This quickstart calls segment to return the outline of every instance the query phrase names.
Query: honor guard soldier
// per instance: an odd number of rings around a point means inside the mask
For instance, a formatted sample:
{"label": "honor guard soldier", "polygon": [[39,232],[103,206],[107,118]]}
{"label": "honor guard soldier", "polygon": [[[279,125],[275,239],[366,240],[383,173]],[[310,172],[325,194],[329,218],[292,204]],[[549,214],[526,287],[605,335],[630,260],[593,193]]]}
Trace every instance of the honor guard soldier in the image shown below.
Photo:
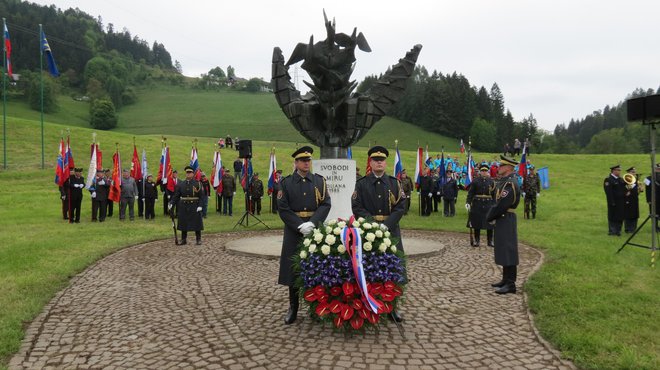
{"label": "honor guard soldier", "polygon": [[291,324],[296,320],[299,303],[299,290],[293,286],[297,276],[293,272],[292,259],[303,236],[312,232],[314,228],[323,223],[329,213],[331,206],[331,201],[328,193],[325,179],[320,175],[311,173],[310,171],[313,149],[308,146],[303,146],[291,154],[295,161],[295,170],[293,174],[284,178],[280,182],[280,189],[277,194],[278,209],[280,217],[285,224],[279,271],[278,283],[289,287],[289,308],[284,321],[286,325]]}
{"label": "honor guard soldier", "polygon": [[[355,190],[352,196],[352,212],[357,217],[370,218],[387,226],[393,237],[398,238],[397,249],[403,250],[399,222],[405,212],[407,201],[401,185],[397,178],[385,174],[386,160],[389,154],[388,150],[381,146],[374,146],[367,152],[370,160],[371,172],[356,182]],[[391,318],[398,322],[402,321],[402,317],[394,309],[391,313]]]}
{"label": "honor guard soldier", "polygon": [[624,202],[624,231],[627,233],[633,233],[637,228],[637,224],[639,217],[639,194],[641,190],[637,183],[636,168],[631,167],[626,170],[626,174],[623,175],[623,180],[625,185]]}
{"label": "honor guard soldier", "polygon": [[479,247],[480,241],[480,235],[481,229],[486,229],[487,237],[487,245],[493,248],[493,225],[487,222],[486,217],[495,200],[495,182],[489,177],[489,166],[486,164],[482,164],[479,169],[479,175],[470,185],[467,196],[466,203],[466,208],[468,212],[468,227],[474,229],[474,241],[472,241],[472,246]]}
{"label": "honor guard soldier", "polygon": [[514,171],[514,167],[519,163],[508,157],[500,156],[501,160],[498,172],[499,179],[496,185],[496,193],[495,204],[490,210],[487,217],[488,222],[495,222],[494,234],[494,248],[495,264],[503,266],[503,276],[501,281],[490,285],[497,288],[496,293],[500,294],[515,293],[516,289],[515,283],[517,276],[517,266],[519,262],[517,238],[517,220],[515,212],[520,200],[520,189]]}
{"label": "honor guard soldier", "polygon": [[168,210],[171,210],[176,203],[177,213],[178,218],[177,229],[181,231],[181,245],[187,245],[187,231],[194,231],[196,236],[196,245],[201,245],[201,231],[203,230],[202,209],[202,198],[205,194],[200,182],[194,179],[194,169],[190,166],[185,166],[186,177],[184,181],[178,181],[168,205]]}
{"label": "honor guard soldier", "polygon": [[68,184],[70,191],[69,214],[69,223],[80,223],[80,216],[81,204],[83,196],[82,191],[85,186],[85,180],[82,176],[82,168],[74,168],[74,176],[69,177]]}
{"label": "honor guard soldier", "polygon": [[656,230],[660,233],[660,217],[657,216],[660,212],[660,163],[657,163],[654,168],[654,172],[651,176],[647,176],[644,183],[647,188],[646,193],[646,201],[649,206],[649,215],[653,215],[652,204],[652,195],[653,195],[651,186],[655,187],[655,194],[656,214]]}
{"label": "honor guard soldier", "polygon": [[604,190],[606,195],[608,211],[608,224],[609,230],[608,235],[615,236],[620,236],[624,215],[624,208],[625,184],[620,177],[621,168],[619,164],[614,166],[610,167],[611,173],[604,181]]}
{"label": "honor guard soldier", "polygon": [[531,218],[535,219],[536,213],[537,196],[540,196],[541,188],[540,180],[539,176],[535,172],[535,167],[532,165],[530,165],[528,174],[523,181],[522,189],[524,198],[524,218],[530,219],[530,210],[531,212]]}

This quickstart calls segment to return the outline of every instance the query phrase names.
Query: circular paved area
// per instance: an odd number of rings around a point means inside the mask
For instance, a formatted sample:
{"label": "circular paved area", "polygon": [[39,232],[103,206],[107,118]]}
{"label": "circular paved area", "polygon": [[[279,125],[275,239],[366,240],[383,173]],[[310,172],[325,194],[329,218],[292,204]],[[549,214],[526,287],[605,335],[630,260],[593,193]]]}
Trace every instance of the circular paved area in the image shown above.
{"label": "circular paved area", "polygon": [[[295,324],[286,326],[282,323],[288,300],[286,288],[276,285],[278,261],[226,252],[224,243],[248,236],[276,236],[279,232],[230,233],[205,237],[203,246],[176,247],[169,241],[158,241],[131,247],[108,256],[74,278],[69,287],[59,293],[29,327],[20,351],[10,362],[10,369],[58,368],[149,369],[199,368],[218,369],[362,368],[383,369],[423,368],[434,369],[568,369],[574,367],[536,337],[522,294],[497,296],[489,285],[502,275],[493,263],[492,248],[470,248],[466,235],[432,232],[404,231],[404,236],[440,240],[447,246],[434,255],[409,259],[409,282],[405,295],[406,302],[401,311],[405,316],[405,339],[391,323],[377,332],[348,336],[318,325],[301,315]],[[522,245],[519,286],[542,260],[541,253]]]}

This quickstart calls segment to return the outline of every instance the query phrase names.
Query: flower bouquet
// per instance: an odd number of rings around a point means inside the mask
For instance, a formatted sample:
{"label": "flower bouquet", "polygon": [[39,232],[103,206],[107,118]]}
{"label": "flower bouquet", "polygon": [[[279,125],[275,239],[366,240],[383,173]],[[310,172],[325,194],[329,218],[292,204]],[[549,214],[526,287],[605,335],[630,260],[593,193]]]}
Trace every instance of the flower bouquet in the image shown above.
{"label": "flower bouquet", "polygon": [[348,221],[332,219],[314,229],[312,233],[304,238],[294,259],[294,267],[299,275],[296,284],[309,308],[310,315],[322,321],[332,322],[337,329],[357,330],[378,325],[382,315],[387,315],[396,308],[401,298],[406,281],[404,252],[396,248],[398,240],[393,238],[385,225],[360,218],[356,220],[352,218]]}

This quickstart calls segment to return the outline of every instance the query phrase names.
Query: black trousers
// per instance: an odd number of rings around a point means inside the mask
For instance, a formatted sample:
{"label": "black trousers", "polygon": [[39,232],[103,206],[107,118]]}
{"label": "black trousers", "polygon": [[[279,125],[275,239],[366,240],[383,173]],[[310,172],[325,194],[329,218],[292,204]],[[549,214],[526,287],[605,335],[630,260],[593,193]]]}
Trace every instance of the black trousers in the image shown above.
{"label": "black trousers", "polygon": [[101,200],[93,199],[92,202],[92,221],[97,221],[101,222],[105,221],[107,214],[107,200]]}
{"label": "black trousers", "polygon": [[[486,229],[487,235],[487,239],[488,243],[492,243],[493,239],[493,229]],[[480,235],[481,229],[474,229],[474,237],[476,242],[478,243],[480,240]]]}
{"label": "black trousers", "polygon": [[431,213],[433,209],[433,201],[432,197],[429,197],[428,194],[426,195],[420,195],[421,199],[421,212],[422,216],[429,216]]}
{"label": "black trousers", "polygon": [[163,195],[163,205],[164,215],[168,216],[169,214],[168,210],[168,206],[169,198],[166,192],[164,192]]}
{"label": "black trousers", "polygon": [[608,220],[608,223],[609,231],[608,235],[620,235],[622,227],[623,221],[612,220]]}
{"label": "black trousers", "polygon": [[438,212],[438,204],[442,202],[442,198],[441,195],[433,194],[432,199],[433,197],[433,212]]}
{"label": "black trousers", "polygon": [[68,220],[69,218],[68,212],[69,208],[69,198],[67,197],[66,199],[62,200],[61,199],[62,205],[62,209],[63,219]]}
{"label": "black trousers", "polygon": [[216,212],[221,214],[223,205],[222,202],[223,202],[222,197],[220,194],[216,193]]}
{"label": "black trousers", "polygon": [[626,233],[630,233],[634,232],[637,228],[637,226],[638,218],[633,218],[631,219],[624,219],[624,229]]}
{"label": "black trousers", "polygon": [[262,205],[261,198],[257,199],[255,199],[253,198],[251,202],[252,204],[252,212],[253,214],[256,209],[257,214],[260,214],[262,209]]}
{"label": "black trousers", "polygon": [[[188,231],[181,231],[182,237],[181,235],[182,241],[186,241],[187,239],[187,237]],[[198,231],[195,231],[196,240],[199,241],[201,240],[201,230],[196,230]]]}
{"label": "black trousers", "polygon": [[143,197],[139,197],[137,201],[138,209],[138,217],[143,217],[144,213],[145,203],[144,204],[144,199]]}
{"label": "black trousers", "polygon": [[113,206],[114,202],[113,201],[108,199],[107,202],[107,217],[112,217],[113,213]]}
{"label": "black trousers", "polygon": [[505,283],[510,284],[515,284],[515,283],[517,279],[517,266],[513,265],[514,266],[503,266],[503,277],[502,279]]}
{"label": "black trousers", "polygon": [[153,198],[145,198],[145,211],[144,215],[145,219],[154,219],[155,217],[155,199]]}
{"label": "black trousers", "polygon": [[82,197],[78,198],[74,198],[70,199],[69,222],[72,223],[74,222],[79,223],[80,221],[80,214]]}
{"label": "black trousers", "polygon": [[444,199],[444,215],[447,216],[455,216],[455,200],[453,199]]}
{"label": "black trousers", "polygon": [[277,203],[276,194],[274,193],[270,196],[271,208],[271,213],[275,214],[278,213],[278,207]]}

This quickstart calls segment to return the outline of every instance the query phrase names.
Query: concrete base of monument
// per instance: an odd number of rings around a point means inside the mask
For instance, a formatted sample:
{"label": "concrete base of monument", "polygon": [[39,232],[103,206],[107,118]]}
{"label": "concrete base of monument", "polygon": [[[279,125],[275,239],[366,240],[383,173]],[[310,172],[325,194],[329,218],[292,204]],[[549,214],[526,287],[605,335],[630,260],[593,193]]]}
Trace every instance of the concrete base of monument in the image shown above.
{"label": "concrete base of monument", "polygon": [[[282,243],[282,236],[281,232],[274,234],[267,232],[266,235],[249,237],[232,240],[225,244],[225,249],[231,253],[262,257],[272,259],[279,259],[281,253]],[[440,252],[446,248],[445,244],[441,241],[425,238],[414,231],[409,231],[403,230],[403,243],[404,249],[407,255],[412,258],[433,255]]]}

